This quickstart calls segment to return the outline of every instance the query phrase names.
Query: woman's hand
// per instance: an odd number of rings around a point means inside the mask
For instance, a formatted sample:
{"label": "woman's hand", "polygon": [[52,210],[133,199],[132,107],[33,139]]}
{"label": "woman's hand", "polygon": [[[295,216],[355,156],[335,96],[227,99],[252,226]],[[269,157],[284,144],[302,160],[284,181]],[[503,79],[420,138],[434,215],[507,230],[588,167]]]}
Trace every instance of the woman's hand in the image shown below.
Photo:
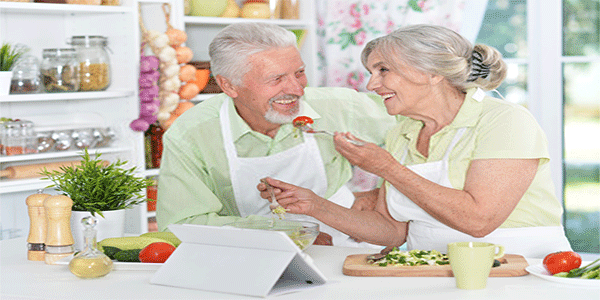
{"label": "woman's hand", "polygon": [[[350,133],[336,133],[334,137],[335,149],[353,165],[355,165],[366,171],[384,178],[385,172],[388,172],[393,165],[399,165],[396,159],[388,152],[384,149],[372,143],[368,143],[360,140]],[[357,140],[363,142],[365,145],[354,145],[347,140]]]}

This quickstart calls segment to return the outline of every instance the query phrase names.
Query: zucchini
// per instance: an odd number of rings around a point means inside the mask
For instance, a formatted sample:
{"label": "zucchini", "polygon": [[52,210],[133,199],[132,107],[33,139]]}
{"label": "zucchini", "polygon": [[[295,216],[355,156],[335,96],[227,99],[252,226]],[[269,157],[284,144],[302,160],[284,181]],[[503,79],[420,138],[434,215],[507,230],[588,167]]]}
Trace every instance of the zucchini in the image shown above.
{"label": "zucchini", "polygon": [[162,239],[151,237],[134,236],[132,237],[128,237],[106,238],[97,243],[99,250],[104,252],[103,248],[107,246],[111,247],[115,247],[123,250],[142,249],[151,244],[157,242],[166,242],[174,246],[173,243]]}
{"label": "zucchini", "polygon": [[116,247],[108,246],[104,246],[102,250],[106,256],[107,255],[111,260],[114,260],[115,258],[114,256],[117,252],[122,251],[122,250]]}
{"label": "zucchini", "polygon": [[139,257],[139,253],[140,253],[142,249],[131,249],[129,250],[122,250],[114,254],[114,258],[118,261],[123,262],[140,262]]}
{"label": "zucchini", "polygon": [[176,247],[178,247],[181,243],[180,239],[176,237],[174,233],[170,232],[149,232],[141,235],[139,236],[144,237],[149,237],[162,239],[167,241],[174,245]]}

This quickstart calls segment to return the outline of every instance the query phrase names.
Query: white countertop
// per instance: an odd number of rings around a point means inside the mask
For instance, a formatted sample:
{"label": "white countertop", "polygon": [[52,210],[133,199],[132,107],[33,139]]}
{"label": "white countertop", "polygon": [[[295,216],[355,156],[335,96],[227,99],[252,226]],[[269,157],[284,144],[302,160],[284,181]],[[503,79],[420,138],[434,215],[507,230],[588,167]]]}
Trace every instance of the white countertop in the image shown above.
{"label": "white countertop", "polygon": [[[267,297],[271,299],[437,299],[508,299],[512,300],[525,299],[563,300],[568,299],[600,299],[600,280],[598,287],[573,286],[544,280],[532,275],[517,277],[490,277],[486,289],[472,291],[456,289],[453,277],[356,277],[342,275],[342,266],[347,255],[369,253],[370,249],[365,249],[319,246],[312,246],[305,251],[311,256],[317,266],[328,279],[328,283],[323,286],[293,293]],[[104,277],[95,279],[79,279],[69,271],[67,265],[48,265],[43,262],[27,261],[27,243],[25,238],[0,240],[0,300],[15,299],[260,299],[229,294],[215,293],[149,284],[154,271],[113,271]],[[529,264],[533,265],[541,263],[541,259],[528,259]]]}

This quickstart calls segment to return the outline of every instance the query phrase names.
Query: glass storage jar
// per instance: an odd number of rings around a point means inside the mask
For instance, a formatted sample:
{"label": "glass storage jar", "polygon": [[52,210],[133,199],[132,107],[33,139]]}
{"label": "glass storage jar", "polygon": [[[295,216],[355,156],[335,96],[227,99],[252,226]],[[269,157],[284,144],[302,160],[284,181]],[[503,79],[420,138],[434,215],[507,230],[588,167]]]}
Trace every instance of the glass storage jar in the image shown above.
{"label": "glass storage jar", "polygon": [[31,55],[27,55],[18,61],[13,69],[13,76],[11,82],[10,94],[38,93],[40,89],[41,85],[40,80],[40,62],[38,58]]}
{"label": "glass storage jar", "polygon": [[20,124],[21,129],[23,154],[37,153],[37,135],[34,128],[34,122],[26,120],[22,120]]}
{"label": "glass storage jar", "polygon": [[97,91],[106,90],[109,86],[111,82],[111,74],[110,59],[107,50],[108,41],[106,37],[102,36],[73,36],[69,42],[77,50],[78,56],[80,76],[80,91]]}
{"label": "glass storage jar", "polygon": [[23,137],[21,127],[21,121],[10,121],[3,123],[4,129],[3,136],[4,134],[3,144],[3,154],[8,156],[13,155],[18,155],[23,154]]}
{"label": "glass storage jar", "polygon": [[62,48],[58,49],[43,49],[43,59],[41,67],[42,80],[44,87],[47,92],[71,92],[79,90],[79,74],[76,49],[70,48]]}

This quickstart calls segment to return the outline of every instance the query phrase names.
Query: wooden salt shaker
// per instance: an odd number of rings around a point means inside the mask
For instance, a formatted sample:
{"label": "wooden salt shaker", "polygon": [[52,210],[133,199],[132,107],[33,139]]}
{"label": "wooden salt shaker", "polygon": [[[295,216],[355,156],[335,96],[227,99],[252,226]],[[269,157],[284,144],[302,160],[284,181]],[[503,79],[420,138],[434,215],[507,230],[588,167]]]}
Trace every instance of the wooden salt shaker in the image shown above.
{"label": "wooden salt shaker", "polygon": [[47,228],[45,262],[48,264],[54,264],[61,259],[72,254],[74,241],[70,226],[71,211],[73,202],[69,197],[62,195],[48,196],[44,202]]}
{"label": "wooden salt shaker", "polygon": [[28,252],[27,256],[28,260],[39,261],[45,261],[45,241],[47,233],[46,226],[46,220],[44,204],[44,200],[51,195],[43,193],[40,189],[38,193],[30,195],[26,199],[26,204],[28,207],[28,212],[30,220],[30,228],[27,241],[28,243]]}

